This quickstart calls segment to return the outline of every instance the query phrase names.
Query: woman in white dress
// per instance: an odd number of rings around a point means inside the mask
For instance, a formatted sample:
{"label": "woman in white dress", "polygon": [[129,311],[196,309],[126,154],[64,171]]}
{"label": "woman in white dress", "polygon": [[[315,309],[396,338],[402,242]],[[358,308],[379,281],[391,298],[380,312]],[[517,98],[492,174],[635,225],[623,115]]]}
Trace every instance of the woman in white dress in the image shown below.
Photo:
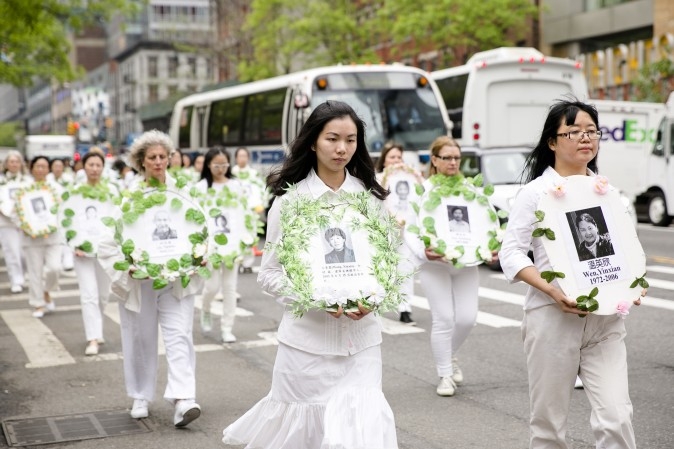
{"label": "woman in white dress", "polygon": [[12,185],[19,185],[24,182],[28,182],[25,172],[25,166],[23,158],[19,152],[12,150],[8,154],[4,162],[4,168],[0,183],[3,189],[8,189],[8,191],[3,193],[7,195],[8,205],[3,205],[2,210],[10,215],[5,215],[0,211],[0,244],[2,248],[10,284],[10,291],[13,293],[21,293],[25,282],[22,258],[23,258],[21,243],[23,234],[11,217],[14,213],[14,208],[12,207],[13,200],[9,196],[13,194],[14,188],[5,187],[7,183],[12,183]]}
{"label": "woman in white dress", "polygon": [[[236,342],[236,338],[232,331],[234,325],[237,300],[236,290],[239,265],[239,261],[235,260],[232,268],[227,268],[224,263],[216,270],[211,267],[212,275],[204,284],[204,289],[202,294],[201,327],[203,332],[210,332],[212,328],[211,304],[218,292],[222,291],[223,301],[223,312],[221,320],[221,338],[224,343],[231,343]],[[201,180],[197,183],[197,187],[204,196],[211,187],[217,192],[227,189],[236,194],[241,194],[241,185],[236,179],[232,179],[229,156],[224,148],[213,148],[206,153],[201,173]]]}
{"label": "woman in white dress", "polygon": [[[369,309],[360,306],[358,311],[345,313],[341,307],[335,312],[312,310],[297,319],[287,306],[278,331],[279,343],[270,393],[243,416],[223,431],[223,442],[227,444],[247,444],[248,449],[397,449],[395,424],[392,412],[382,392],[381,327],[379,320]],[[335,200],[340,192],[355,192],[370,191],[375,198],[383,200],[388,193],[375,181],[374,168],[365,144],[364,123],[347,103],[328,101],[315,108],[295,140],[281,169],[271,175],[269,183],[276,198],[269,214],[267,237],[269,242],[278,242],[281,237],[280,212],[283,202],[298,194]],[[280,302],[290,304],[294,298],[282,297],[283,269],[273,251],[265,251],[258,280],[264,290],[277,297]],[[291,193],[285,192],[289,184],[297,188]]]}

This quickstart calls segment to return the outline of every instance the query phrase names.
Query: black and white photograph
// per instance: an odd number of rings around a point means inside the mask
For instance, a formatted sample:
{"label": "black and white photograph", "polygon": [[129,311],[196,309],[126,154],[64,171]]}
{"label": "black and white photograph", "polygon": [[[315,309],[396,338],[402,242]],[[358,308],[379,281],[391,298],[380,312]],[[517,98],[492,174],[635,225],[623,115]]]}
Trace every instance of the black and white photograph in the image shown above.
{"label": "black and white photograph", "polygon": [[583,261],[615,255],[615,253],[611,239],[601,207],[597,206],[592,208],[568,212],[566,216],[576,244],[576,250],[579,261]]}
{"label": "black and white photograph", "polygon": [[152,241],[173,240],[178,238],[178,234],[176,229],[171,226],[171,220],[167,211],[163,210],[158,210],[155,214],[153,219],[154,229],[152,233]]}
{"label": "black and white photograph", "polygon": [[353,250],[348,244],[347,240],[347,235],[343,229],[339,227],[330,227],[324,231],[324,238],[327,243],[327,248],[328,252],[325,253],[325,263],[330,264],[349,263],[356,262]]}
{"label": "black and white photograph", "polygon": [[228,234],[232,231],[229,226],[229,221],[227,215],[221,214],[214,217],[214,232],[217,234]]}
{"label": "black and white photograph", "polygon": [[448,223],[450,232],[457,233],[470,233],[470,227],[468,215],[468,208],[465,206],[447,205],[447,210],[449,221]]}

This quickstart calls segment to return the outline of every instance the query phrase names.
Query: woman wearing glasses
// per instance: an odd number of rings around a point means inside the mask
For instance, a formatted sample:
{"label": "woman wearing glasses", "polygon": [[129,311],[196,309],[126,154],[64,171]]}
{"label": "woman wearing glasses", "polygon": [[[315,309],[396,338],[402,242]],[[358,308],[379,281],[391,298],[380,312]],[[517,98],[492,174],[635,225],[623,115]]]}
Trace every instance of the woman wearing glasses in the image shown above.
{"label": "woman wearing glasses", "polygon": [[[513,206],[499,256],[504,273],[511,282],[522,281],[530,285],[525,298],[522,331],[528,371],[530,406],[530,448],[569,447],[565,439],[571,394],[577,374],[581,377],[592,408],[591,424],[596,440],[596,447],[636,448],[632,422],[632,405],[629,397],[624,322],[618,315],[588,315],[581,319],[577,316],[587,314],[576,308],[576,301],[566,296],[555,281],[547,283],[539,273],[552,269],[541,239],[532,239],[538,201],[545,192],[571,175],[594,176],[600,136],[598,114],[593,106],[577,101],[560,101],[551,106],[538,144],[526,160],[525,173],[528,184],[520,191]],[[534,262],[526,255],[533,244]]]}
{"label": "woman wearing glasses", "polygon": [[[221,320],[221,335],[223,343],[231,343],[236,342],[236,338],[232,331],[235,319],[236,301],[237,301],[236,292],[239,263],[237,259],[230,270],[223,263],[217,271],[211,267],[212,275],[205,283],[202,297],[201,324],[202,333],[210,332],[212,328],[211,304],[217,293],[222,290],[223,300],[223,314]],[[228,189],[234,193],[240,194],[243,188],[239,181],[232,178],[229,155],[223,147],[216,147],[209,150],[205,156],[201,174],[201,179],[196,185],[203,195],[212,187],[218,194],[224,189]]]}
{"label": "woman wearing glasses", "polygon": [[[407,234],[405,240],[412,251],[416,254],[422,264],[418,276],[423,290],[428,300],[432,316],[431,345],[438,375],[440,380],[435,392],[441,396],[454,396],[457,387],[464,379],[455,355],[468,336],[476,322],[478,307],[478,291],[479,283],[477,266],[457,268],[431,249],[425,248],[418,238]],[[433,188],[433,177],[444,177],[463,178],[460,169],[461,152],[458,142],[447,136],[442,136],[435,139],[430,147],[431,163],[429,171],[430,177],[423,183],[426,190]]]}

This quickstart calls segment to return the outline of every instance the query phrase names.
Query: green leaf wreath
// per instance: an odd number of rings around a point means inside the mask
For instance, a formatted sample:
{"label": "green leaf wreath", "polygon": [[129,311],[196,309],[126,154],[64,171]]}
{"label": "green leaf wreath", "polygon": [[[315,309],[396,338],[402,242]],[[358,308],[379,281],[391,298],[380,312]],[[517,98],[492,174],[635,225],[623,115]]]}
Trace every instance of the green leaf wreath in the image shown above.
{"label": "green leaf wreath", "polygon": [[46,238],[48,237],[57,231],[57,227],[50,225],[41,229],[35,229],[31,223],[26,218],[26,216],[22,201],[23,196],[31,192],[43,191],[53,199],[53,207],[48,211],[55,215],[58,202],[58,196],[55,190],[47,182],[36,182],[19,189],[16,193],[15,200],[15,208],[19,222],[19,226],[25,234],[33,238]]}
{"label": "green leaf wreath", "polygon": [[[359,303],[377,313],[381,313],[396,309],[402,298],[399,288],[405,277],[398,272],[400,236],[398,227],[395,221],[372,196],[369,192],[349,193],[341,192],[335,202],[328,202],[325,198],[314,199],[309,196],[297,193],[295,187],[290,187],[284,197],[280,213],[281,238],[276,244],[268,243],[266,249],[275,251],[277,257],[285,272],[283,294],[296,299],[291,305],[293,314],[298,317],[310,310],[336,310],[341,305],[345,311],[357,309]],[[316,288],[307,256],[310,249],[310,237],[331,224],[342,220],[347,211],[355,212],[355,218],[349,221],[350,230],[363,230],[367,232],[370,245],[374,251],[368,271],[377,281],[366,291],[349,291],[347,286],[339,290],[322,290]]]}
{"label": "green leaf wreath", "polygon": [[[185,220],[200,225],[204,225],[200,232],[191,233],[188,237],[192,245],[192,252],[183,254],[179,259],[169,259],[165,264],[151,263],[148,252],[138,248],[135,242],[129,239],[124,239],[122,233],[124,226],[134,223],[138,218],[151,208],[166,204],[167,198],[166,193],[167,187],[153,180],[139,184],[138,188],[132,191],[126,191],[122,194],[125,199],[121,206],[122,216],[118,219],[107,217],[103,218],[103,223],[115,230],[115,241],[120,245],[124,258],[113,265],[115,269],[121,271],[128,271],[133,268],[132,278],[137,279],[153,279],[153,289],[160,289],[179,279],[184,289],[189,283],[192,275],[196,274],[205,279],[210,278],[211,272],[203,265],[208,255],[208,244],[209,236],[205,216],[201,209],[187,208],[185,212]],[[181,189],[187,185],[187,178],[179,177],[176,180],[176,188]],[[179,209],[184,206],[171,201],[171,207]]]}

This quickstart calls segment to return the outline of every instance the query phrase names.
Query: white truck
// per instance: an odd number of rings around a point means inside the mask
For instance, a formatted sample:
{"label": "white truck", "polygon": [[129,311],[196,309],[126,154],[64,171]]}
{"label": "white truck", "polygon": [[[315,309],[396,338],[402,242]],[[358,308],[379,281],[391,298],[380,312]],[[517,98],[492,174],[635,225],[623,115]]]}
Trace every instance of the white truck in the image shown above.
{"label": "white truck", "polygon": [[44,156],[50,159],[61,158],[59,159],[68,158],[72,160],[76,151],[76,142],[74,136],[64,135],[26,135],[24,145],[25,156],[28,161],[32,160],[36,156]]}
{"label": "white truck", "polygon": [[593,100],[588,101],[597,107],[602,134],[597,162],[599,174],[606,176],[611,184],[619,188],[634,204],[639,217],[646,218],[655,225],[666,226],[672,220],[666,213],[674,210],[674,190],[672,163],[671,128],[667,123],[673,123],[674,114],[670,113],[670,120],[667,119],[667,109],[664,104],[656,103],[601,100]]}

